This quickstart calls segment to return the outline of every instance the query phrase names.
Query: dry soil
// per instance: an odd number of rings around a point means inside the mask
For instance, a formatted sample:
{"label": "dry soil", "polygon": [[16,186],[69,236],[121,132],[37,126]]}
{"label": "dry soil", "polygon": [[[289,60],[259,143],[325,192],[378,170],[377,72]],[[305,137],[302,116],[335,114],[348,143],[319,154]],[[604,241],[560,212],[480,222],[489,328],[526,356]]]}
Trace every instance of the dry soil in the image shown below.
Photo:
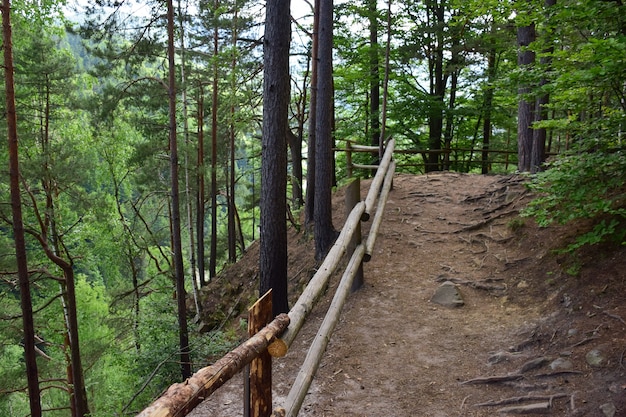
{"label": "dry soil", "polygon": [[[538,228],[531,219],[518,217],[519,211],[531,198],[520,176],[488,176],[445,173],[430,175],[396,175],[372,259],[364,265],[365,285],[349,298],[299,416],[430,416],[434,417],[536,414],[559,416],[626,416],[626,304],[626,249],[596,245],[574,255],[558,255],[553,250],[567,244],[576,230],[569,227]],[[303,361],[337,283],[336,277],[286,357],[273,360],[274,405],[280,407]],[[293,229],[290,236],[290,275],[293,300],[315,271],[312,241]],[[242,379],[238,375],[189,415],[194,416],[242,416]],[[214,289],[227,281],[239,300],[248,301],[239,291],[256,287],[257,248],[252,246],[242,261],[224,273],[204,294],[220,293]],[[446,280],[455,284],[465,304],[448,308],[430,301],[437,288]],[[341,190],[336,193],[336,227],[340,227],[344,214]],[[364,180],[362,195],[366,194],[368,182]],[[216,301],[206,297],[207,306]]]}

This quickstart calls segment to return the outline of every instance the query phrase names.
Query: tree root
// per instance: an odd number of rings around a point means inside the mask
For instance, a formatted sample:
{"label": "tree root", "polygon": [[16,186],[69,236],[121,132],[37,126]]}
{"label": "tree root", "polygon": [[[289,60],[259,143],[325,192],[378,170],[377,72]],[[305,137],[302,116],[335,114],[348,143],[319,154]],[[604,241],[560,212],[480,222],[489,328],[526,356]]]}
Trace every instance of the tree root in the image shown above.
{"label": "tree root", "polygon": [[460,385],[473,384],[487,384],[498,383],[508,381],[518,380],[524,378],[523,374],[515,373],[510,374],[496,376],[480,377],[461,382]]}
{"label": "tree root", "polygon": [[473,405],[476,407],[485,407],[506,405],[519,403],[527,401],[547,401],[551,404],[554,399],[560,398],[569,397],[569,394],[563,393],[557,393],[549,395],[531,395],[531,394],[523,396],[512,397],[499,400],[493,400]]}
{"label": "tree root", "polygon": [[507,289],[506,284],[492,284],[495,282],[501,282],[505,280],[501,278],[487,278],[482,280],[474,281],[464,280],[456,278],[452,278],[444,276],[441,276],[436,279],[437,282],[451,281],[455,284],[462,285],[466,285],[475,289],[491,291],[503,291]]}

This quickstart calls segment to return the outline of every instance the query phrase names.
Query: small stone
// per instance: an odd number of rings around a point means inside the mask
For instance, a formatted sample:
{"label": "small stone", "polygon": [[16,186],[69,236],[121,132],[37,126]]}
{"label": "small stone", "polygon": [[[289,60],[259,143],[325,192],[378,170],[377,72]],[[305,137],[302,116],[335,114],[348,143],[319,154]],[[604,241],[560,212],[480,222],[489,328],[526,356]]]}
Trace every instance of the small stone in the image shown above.
{"label": "small stone", "polygon": [[430,300],[431,302],[448,307],[460,307],[464,305],[464,302],[459,291],[457,287],[452,281],[446,281],[439,286]]}
{"label": "small stone", "polygon": [[599,349],[593,349],[587,353],[586,356],[586,360],[589,365],[593,367],[599,367],[603,366],[606,362],[606,358],[603,352]]}
{"label": "small stone", "polygon": [[556,359],[549,364],[550,368],[554,371],[561,371],[572,370],[573,368],[573,363],[568,359],[562,358],[558,358]]}
{"label": "small stone", "polygon": [[616,412],[616,408],[614,404],[612,402],[603,404],[599,407],[603,414],[607,417],[614,417]]}
{"label": "small stone", "polygon": [[520,289],[525,289],[529,287],[529,284],[524,279],[517,284],[517,288]]}
{"label": "small stone", "polygon": [[571,329],[569,329],[567,333],[567,336],[570,337],[574,336],[578,334],[578,330],[573,328]]}

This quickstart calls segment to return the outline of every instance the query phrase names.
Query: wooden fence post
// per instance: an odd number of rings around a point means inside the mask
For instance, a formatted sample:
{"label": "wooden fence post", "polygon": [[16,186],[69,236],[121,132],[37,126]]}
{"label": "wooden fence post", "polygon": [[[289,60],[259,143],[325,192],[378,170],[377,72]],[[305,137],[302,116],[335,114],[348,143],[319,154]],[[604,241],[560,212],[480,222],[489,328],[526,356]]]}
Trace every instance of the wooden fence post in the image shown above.
{"label": "wooden fence post", "polygon": [[[346,216],[351,213],[354,207],[361,201],[360,188],[360,178],[353,178],[345,188],[345,202]],[[361,231],[361,221],[355,226],[355,230],[347,247],[347,255],[350,259],[356,248],[361,242],[362,238]],[[351,292],[357,291],[364,284],[363,262],[361,262],[352,284]]]}
{"label": "wooden fence post", "polygon": [[[249,417],[269,417],[272,411],[272,360],[269,352],[266,350],[250,363],[249,380]],[[272,305],[271,288],[249,309],[248,329],[249,337],[253,336],[273,320],[272,312]]]}

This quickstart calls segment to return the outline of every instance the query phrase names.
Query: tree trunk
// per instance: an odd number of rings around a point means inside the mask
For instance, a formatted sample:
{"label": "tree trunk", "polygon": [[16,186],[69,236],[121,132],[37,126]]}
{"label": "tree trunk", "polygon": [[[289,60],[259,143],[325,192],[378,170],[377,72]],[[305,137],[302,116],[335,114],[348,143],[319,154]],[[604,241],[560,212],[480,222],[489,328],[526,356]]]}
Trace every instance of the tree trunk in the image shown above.
{"label": "tree trunk", "polygon": [[440,153],[442,146],[443,121],[444,117],[443,113],[446,82],[444,71],[444,51],[443,49],[444,37],[443,29],[445,20],[444,7],[436,1],[427,1],[429,10],[433,13],[435,23],[439,28],[436,32],[436,39],[431,48],[432,57],[429,58],[430,78],[430,86],[429,93],[431,97],[429,116],[429,136],[428,140],[429,148],[428,160],[425,168],[426,172],[438,171],[441,169],[440,164]]}
{"label": "tree trunk", "polygon": [[42,417],[42,412],[35,347],[35,336],[27,259],[20,193],[20,177],[17,126],[17,120],[14,85],[14,71],[12,49],[12,31],[10,19],[10,0],[2,0],[2,21],[3,35],[6,113],[8,141],[10,187],[13,230],[20,294],[24,340],[24,348],[30,412],[32,417]]}
{"label": "tree trunk", "polygon": [[[70,398],[72,413],[79,417],[85,417],[90,414],[88,404],[84,380],[80,348],[76,303],[74,268],[72,262],[64,259],[59,255],[59,237],[54,226],[54,206],[50,202],[51,189],[47,187],[48,200],[46,210],[46,216],[51,223],[39,219],[39,224],[43,225],[40,234],[31,229],[29,233],[38,240],[47,258],[62,270],[64,278],[61,285],[65,297],[62,297],[66,330],[66,334],[70,352],[69,356],[68,383],[71,387]],[[54,249],[49,244],[49,239],[54,243]],[[51,235],[47,236],[49,230]]]}
{"label": "tree trunk", "polygon": [[[545,128],[534,128],[531,154],[530,169],[532,173],[539,171],[546,157],[546,143],[547,133]],[[539,122],[548,118],[548,113],[547,106],[549,102],[549,94],[544,94],[537,98],[535,105],[535,122]],[[546,53],[540,58],[540,62],[543,72],[547,73],[551,64],[551,60],[550,56],[554,49],[552,46],[543,51]],[[545,0],[546,13],[548,13],[548,9],[556,4],[556,0]],[[540,86],[547,84],[547,80],[544,75],[540,81]],[[547,40],[550,42],[553,40]]]}
{"label": "tree trunk", "polygon": [[[518,170],[522,172],[528,172],[531,168],[531,158],[533,143],[533,134],[532,125],[534,118],[534,102],[526,96],[531,92],[529,85],[521,85],[518,90],[519,97],[518,110]],[[529,69],[535,60],[535,53],[527,47],[534,41],[536,37],[534,24],[529,24],[531,25],[519,27],[517,31],[518,53],[518,66]]]}
{"label": "tree trunk", "polygon": [[[228,258],[231,263],[236,262],[237,258],[236,244],[237,240],[236,235],[235,212],[236,212],[235,201],[235,154],[236,150],[235,145],[235,138],[236,134],[235,123],[235,102],[231,97],[229,137],[230,135],[229,152],[230,159],[229,162],[229,172],[227,184],[227,204],[228,226]],[[236,3],[233,20],[233,39],[232,43],[233,49],[231,63],[231,91],[234,93],[237,89],[236,76],[237,56],[236,52],[237,48],[237,37],[238,11]]]}
{"label": "tree trunk", "polygon": [[[455,105],[459,71],[456,69],[452,69],[451,80],[450,93],[448,107],[446,114],[446,122],[444,136],[444,148],[445,152],[443,156],[443,170],[450,170],[451,165],[450,158],[451,144],[454,131],[454,111]],[[453,60],[454,62],[454,55]]]}
{"label": "tree trunk", "polygon": [[[380,146],[380,80],[378,42],[378,21],[377,0],[368,0],[368,8],[370,43],[369,59],[370,71],[370,122],[371,146]],[[374,155],[373,165],[378,165],[381,155]]]}
{"label": "tree trunk", "polygon": [[331,197],[333,173],[332,129],[333,117],[333,89],[332,66],[333,32],[333,0],[320,0],[319,19],[319,45],[318,54],[319,54],[317,107],[316,116],[316,175],[314,213],[314,231],[316,246],[316,260],[322,260],[335,240],[336,234],[332,222],[332,204]]}
{"label": "tree trunk", "polygon": [[286,217],[287,153],[288,109],[290,95],[289,52],[291,31],[290,20],[290,0],[276,0],[267,3],[264,43],[263,125],[262,146],[262,173],[260,207],[261,211],[260,244],[260,296],[272,289],[273,316],[289,311],[287,296],[287,230]]}
{"label": "tree trunk", "polygon": [[314,0],[314,15],[311,54],[311,87],[309,113],[309,121],[307,151],[307,183],[305,199],[305,227],[307,230],[311,229],[314,222],[315,188],[316,147],[317,103],[317,88],[318,56],[319,14],[319,6],[320,0]]}
{"label": "tree trunk", "polygon": [[496,74],[496,50],[492,48],[488,53],[488,67],[487,71],[488,73],[487,88],[484,94],[483,112],[484,116],[483,127],[483,139],[481,163],[482,168],[481,173],[486,175],[489,171],[489,151],[492,126],[491,125],[491,117],[494,92],[494,87],[492,86],[492,82]]}
{"label": "tree trunk", "polygon": [[[287,133],[291,159],[292,172],[291,179],[292,199],[291,197],[292,204],[297,210],[302,204],[302,190],[301,186],[302,182],[302,136],[302,129],[299,129],[298,135],[294,134],[289,128]],[[299,122],[301,127],[303,126],[303,123]]]}
{"label": "tree trunk", "polygon": [[205,272],[205,253],[204,249],[205,213],[205,174],[204,151],[204,98],[202,85],[199,85],[198,112],[197,118],[198,120],[198,144],[197,169],[198,173],[197,180],[197,194],[196,199],[197,211],[196,215],[197,251],[197,257],[198,271],[200,286],[206,285]]}
{"label": "tree trunk", "polygon": [[[219,35],[217,21],[214,24],[213,49],[213,56],[214,60],[213,65],[212,98],[212,124],[211,169],[211,240],[209,266],[209,270],[210,278],[215,278],[217,271],[217,193],[217,157],[218,121],[217,117],[218,109],[218,63],[217,58],[219,50],[218,45]],[[215,0],[215,8],[214,13],[218,14],[219,0]]]}
{"label": "tree trunk", "polygon": [[184,278],[184,270],[182,252],[181,225],[178,174],[178,158],[176,124],[176,90],[175,67],[174,26],[174,17],[173,0],[167,0],[168,61],[168,88],[169,122],[170,172],[171,176],[172,236],[172,251],[176,288],[178,312],[179,339],[181,374],[183,379],[187,379],[191,374],[190,350],[189,346],[186,311],[186,296]]}
{"label": "tree trunk", "polygon": [[288,142],[290,150],[292,173],[291,177],[292,197],[291,201],[294,208],[298,209],[303,206],[304,202],[303,195],[303,167],[302,152],[304,137],[304,126],[306,122],[306,111],[308,95],[307,92],[307,87],[309,83],[311,60],[307,58],[307,67],[302,80],[302,88],[296,102],[297,113],[296,118],[298,124],[297,129],[297,134],[294,134],[289,128],[288,137]]}
{"label": "tree trunk", "polygon": [[196,317],[200,317],[201,308],[198,291],[198,285],[196,280],[197,274],[197,266],[195,254],[194,226],[193,217],[193,204],[190,175],[190,148],[188,114],[187,82],[185,68],[185,54],[186,50],[185,43],[185,33],[184,18],[180,0],[178,4],[180,34],[181,68],[182,100],[183,124],[185,143],[185,161],[184,165],[185,183],[185,192],[186,200],[185,204],[187,215],[187,225],[189,236],[189,249],[190,277],[193,293],[194,304],[196,311]]}
{"label": "tree trunk", "polygon": [[65,280],[65,287],[68,316],[67,314],[70,349],[70,353],[72,370],[73,398],[77,416],[81,417],[85,417],[90,415],[87,398],[82,365],[82,360],[80,354],[80,346],[78,332],[77,312],[75,286],[75,281],[73,265],[64,261],[62,263],[59,257],[55,262],[62,268]]}

